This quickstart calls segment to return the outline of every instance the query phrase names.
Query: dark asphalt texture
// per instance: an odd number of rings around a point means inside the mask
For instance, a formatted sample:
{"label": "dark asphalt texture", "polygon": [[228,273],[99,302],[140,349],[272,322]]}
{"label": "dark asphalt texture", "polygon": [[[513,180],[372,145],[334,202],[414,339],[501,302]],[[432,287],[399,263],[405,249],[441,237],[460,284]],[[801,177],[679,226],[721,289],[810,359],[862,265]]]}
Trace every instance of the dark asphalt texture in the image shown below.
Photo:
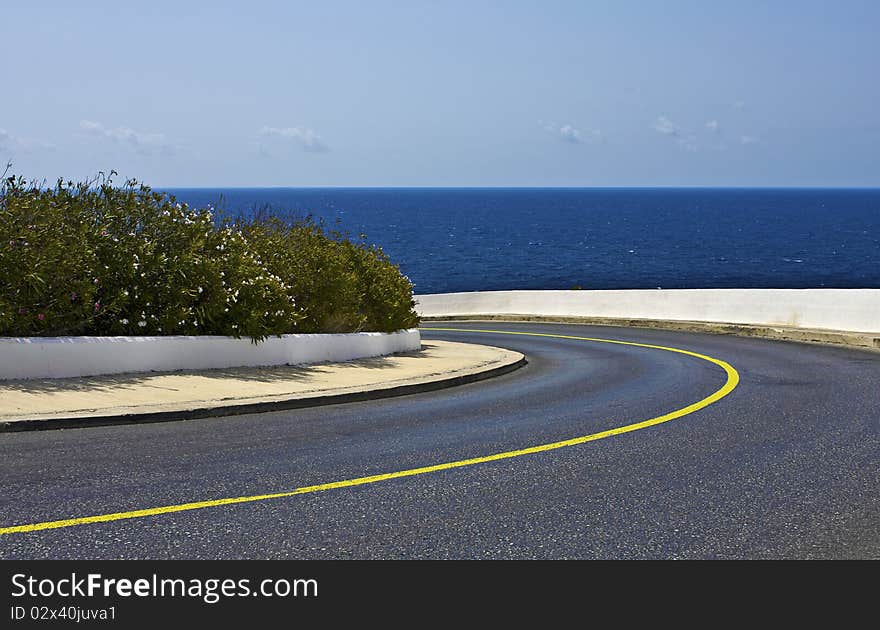
{"label": "dark asphalt texture", "polygon": [[[0,537],[0,558],[851,558],[880,558],[880,354],[868,351],[725,336],[624,328],[491,322],[429,325],[514,330],[606,338],[677,347],[723,359],[737,368],[742,382],[729,396],[703,410],[659,426],[559,450],[369,485],[252,503]],[[287,491],[296,487],[474,457],[579,436],[657,416],[700,400],[725,383],[723,370],[705,361],[660,350],[551,338],[423,330],[423,337],[497,345],[525,353],[530,363],[516,372],[478,383],[399,398],[288,411],[181,422],[0,434],[0,525],[15,525],[219,498]]]}

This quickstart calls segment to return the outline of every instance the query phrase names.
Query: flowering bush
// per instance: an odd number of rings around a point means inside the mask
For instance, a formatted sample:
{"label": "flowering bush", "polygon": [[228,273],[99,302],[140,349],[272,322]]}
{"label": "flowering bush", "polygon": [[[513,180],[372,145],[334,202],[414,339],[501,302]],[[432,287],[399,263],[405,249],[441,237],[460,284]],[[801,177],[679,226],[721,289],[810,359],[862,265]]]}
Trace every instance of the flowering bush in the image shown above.
{"label": "flowering bush", "polygon": [[194,209],[133,180],[118,188],[109,181],[77,183],[60,181],[52,188],[40,187],[21,178],[7,178],[0,189],[0,336],[120,335],[212,335],[248,336],[257,341],[271,335],[295,332],[391,331],[418,325],[413,308],[411,284],[379,249],[327,233],[311,220],[286,221],[270,216],[224,220],[215,217],[211,208]]}
{"label": "flowering bush", "polygon": [[418,325],[418,319],[413,310],[412,284],[379,248],[351,240],[336,232],[328,232],[321,226],[309,221],[286,221],[277,216],[258,215],[256,219],[242,226],[243,232],[261,257],[285,281],[291,297],[297,300],[302,317],[297,326],[300,332],[346,332],[358,330],[389,331]]}

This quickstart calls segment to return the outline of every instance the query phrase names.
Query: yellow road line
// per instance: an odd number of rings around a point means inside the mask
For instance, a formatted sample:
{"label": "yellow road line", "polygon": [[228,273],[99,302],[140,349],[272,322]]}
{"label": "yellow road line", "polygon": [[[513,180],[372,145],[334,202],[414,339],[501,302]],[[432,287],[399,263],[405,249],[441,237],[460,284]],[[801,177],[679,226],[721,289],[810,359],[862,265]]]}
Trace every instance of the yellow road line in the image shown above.
{"label": "yellow road line", "polygon": [[577,445],[643,429],[683,417],[711,405],[729,394],[739,384],[739,375],[732,366],[721,360],[686,350],[662,346],[616,340],[552,334],[510,331],[446,328],[425,328],[427,330],[503,334],[566,339],[623,345],[663,350],[694,357],[710,362],[722,368],[728,377],[723,386],[712,394],[690,405],[657,417],[592,434],[540,445],[473,458],[392,472],[297,488],[286,492],[218,499],[106,514],[4,527],[0,528],[0,535],[62,528],[80,525],[146,517],[192,510],[283,498],[335,489],[365,485],[393,479],[408,477],[539,453]]}

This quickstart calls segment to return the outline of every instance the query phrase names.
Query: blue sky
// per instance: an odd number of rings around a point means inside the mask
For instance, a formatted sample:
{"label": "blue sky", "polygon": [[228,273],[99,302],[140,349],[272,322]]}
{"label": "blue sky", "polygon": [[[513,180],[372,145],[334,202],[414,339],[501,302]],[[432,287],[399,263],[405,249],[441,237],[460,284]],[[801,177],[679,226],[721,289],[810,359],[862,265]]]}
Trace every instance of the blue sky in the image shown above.
{"label": "blue sky", "polygon": [[847,1],[613,2],[512,1],[310,2],[51,2],[6,2],[0,22],[0,52],[5,63],[0,113],[0,159],[13,161],[15,172],[37,178],[80,178],[111,168],[156,186],[469,186],[880,185],[880,3]]}

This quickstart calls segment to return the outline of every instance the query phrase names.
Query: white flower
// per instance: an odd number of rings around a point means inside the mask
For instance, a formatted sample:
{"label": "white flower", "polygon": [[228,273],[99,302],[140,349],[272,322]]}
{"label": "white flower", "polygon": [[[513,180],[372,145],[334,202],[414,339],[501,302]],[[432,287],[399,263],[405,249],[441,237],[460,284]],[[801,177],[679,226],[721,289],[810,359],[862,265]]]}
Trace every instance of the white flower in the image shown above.
{"label": "white flower", "polygon": [[198,292],[199,294],[203,293],[203,289],[200,285],[200,287],[198,287]]}
{"label": "white flower", "polygon": [[129,324],[129,320],[125,318],[124,318],[120,320],[120,323],[124,325],[128,325]]}
{"label": "white flower", "polygon": [[138,326],[142,328],[146,326],[147,324],[147,322],[143,320],[142,320],[138,322]]}

